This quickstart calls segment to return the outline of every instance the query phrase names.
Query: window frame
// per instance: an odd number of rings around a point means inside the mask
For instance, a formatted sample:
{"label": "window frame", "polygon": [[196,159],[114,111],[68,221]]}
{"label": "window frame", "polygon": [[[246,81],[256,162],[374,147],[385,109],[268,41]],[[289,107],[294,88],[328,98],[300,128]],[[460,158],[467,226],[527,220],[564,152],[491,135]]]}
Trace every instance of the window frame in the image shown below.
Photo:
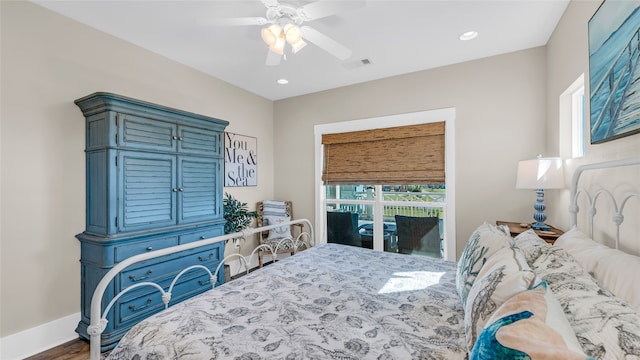
{"label": "window frame", "polygon": [[585,95],[584,90],[585,90],[583,82],[581,86],[580,86],[571,93],[572,108],[571,117],[571,153],[573,158],[579,158],[584,156],[585,147],[584,124],[584,112],[585,104],[584,99]]}
{"label": "window frame", "polygon": [[559,139],[559,151],[561,157],[567,159],[584,157],[586,149],[585,134],[585,105],[586,107],[584,74],[581,74],[559,97],[559,119],[558,123]]}

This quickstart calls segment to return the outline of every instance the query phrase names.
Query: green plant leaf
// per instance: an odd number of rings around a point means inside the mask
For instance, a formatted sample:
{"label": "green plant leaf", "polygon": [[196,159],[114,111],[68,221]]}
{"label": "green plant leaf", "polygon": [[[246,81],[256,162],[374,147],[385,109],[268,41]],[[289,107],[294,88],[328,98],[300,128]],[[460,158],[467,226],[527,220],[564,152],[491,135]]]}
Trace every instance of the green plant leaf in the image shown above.
{"label": "green plant leaf", "polygon": [[250,225],[253,219],[258,217],[257,211],[249,211],[246,203],[244,203],[236,199],[228,193],[225,193],[225,197],[223,203],[223,209],[224,207],[223,215],[226,221],[224,229],[225,229],[225,234],[235,233],[241,231]]}

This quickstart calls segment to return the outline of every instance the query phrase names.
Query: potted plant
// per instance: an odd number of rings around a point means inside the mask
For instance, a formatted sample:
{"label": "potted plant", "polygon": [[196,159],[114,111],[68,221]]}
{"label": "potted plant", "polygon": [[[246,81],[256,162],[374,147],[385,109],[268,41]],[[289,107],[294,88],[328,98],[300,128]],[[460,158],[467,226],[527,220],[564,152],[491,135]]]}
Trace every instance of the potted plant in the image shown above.
{"label": "potted plant", "polygon": [[238,232],[244,229],[250,225],[253,219],[258,217],[257,211],[249,211],[246,203],[241,202],[226,192],[223,203],[224,215],[226,222],[224,229],[226,234]]}

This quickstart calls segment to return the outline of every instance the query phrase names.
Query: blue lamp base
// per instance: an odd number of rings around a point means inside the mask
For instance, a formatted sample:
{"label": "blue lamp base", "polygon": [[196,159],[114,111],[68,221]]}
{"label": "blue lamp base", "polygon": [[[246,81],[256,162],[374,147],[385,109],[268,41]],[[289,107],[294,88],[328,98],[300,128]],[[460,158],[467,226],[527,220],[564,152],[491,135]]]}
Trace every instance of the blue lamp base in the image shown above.
{"label": "blue lamp base", "polygon": [[537,197],[536,198],[536,203],[534,206],[535,212],[533,217],[536,222],[531,225],[531,229],[538,230],[549,231],[550,227],[544,223],[547,218],[544,212],[546,208],[544,204],[544,196],[543,189],[537,189],[536,192]]}
{"label": "blue lamp base", "polygon": [[536,222],[532,224],[531,223],[531,228],[534,230],[550,231],[551,229],[549,226],[544,223],[540,223]]}

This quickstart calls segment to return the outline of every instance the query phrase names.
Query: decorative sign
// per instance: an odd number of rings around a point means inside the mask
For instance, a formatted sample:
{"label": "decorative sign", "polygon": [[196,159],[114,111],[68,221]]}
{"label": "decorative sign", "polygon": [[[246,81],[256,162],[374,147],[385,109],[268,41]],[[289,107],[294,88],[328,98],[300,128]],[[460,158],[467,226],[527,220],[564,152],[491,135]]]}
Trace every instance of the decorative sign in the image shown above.
{"label": "decorative sign", "polygon": [[224,187],[230,187],[257,186],[257,138],[225,132],[225,182]]}

